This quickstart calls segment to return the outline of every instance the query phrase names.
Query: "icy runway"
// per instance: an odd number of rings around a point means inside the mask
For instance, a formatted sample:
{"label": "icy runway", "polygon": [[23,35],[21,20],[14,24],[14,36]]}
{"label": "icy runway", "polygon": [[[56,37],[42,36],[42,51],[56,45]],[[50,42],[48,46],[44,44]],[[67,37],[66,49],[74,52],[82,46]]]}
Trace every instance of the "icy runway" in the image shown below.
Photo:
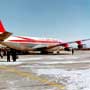
{"label": "icy runway", "polygon": [[56,78],[56,82],[62,83],[66,86],[66,90],[90,90],[90,69],[84,70],[70,70],[70,71],[62,69],[39,69],[37,72],[38,75],[45,75],[53,77],[55,80]]}
{"label": "icy runway", "polygon": [[[90,90],[90,84],[89,86],[90,80],[90,51],[78,51],[80,52],[76,52],[75,55],[25,55],[19,56],[19,59],[17,59],[17,62],[6,62],[6,56],[5,58],[1,60],[0,65],[0,90]],[[52,85],[48,84],[47,82],[55,83]],[[65,86],[65,89],[61,89],[63,85],[64,88]],[[59,84],[61,86],[58,88]],[[4,66],[4,69],[1,67]]]}

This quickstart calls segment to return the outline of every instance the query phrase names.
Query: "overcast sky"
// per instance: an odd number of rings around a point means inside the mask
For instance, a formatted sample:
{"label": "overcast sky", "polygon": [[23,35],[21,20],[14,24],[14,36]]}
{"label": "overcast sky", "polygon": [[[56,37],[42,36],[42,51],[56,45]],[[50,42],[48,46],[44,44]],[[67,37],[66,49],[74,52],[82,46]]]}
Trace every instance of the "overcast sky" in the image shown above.
{"label": "overcast sky", "polygon": [[7,31],[13,32],[15,36],[16,35],[30,36],[39,37],[46,37],[57,38],[63,40],[68,40],[70,41],[78,39],[90,38],[90,0],[0,0],[0,18],[3,22]]}

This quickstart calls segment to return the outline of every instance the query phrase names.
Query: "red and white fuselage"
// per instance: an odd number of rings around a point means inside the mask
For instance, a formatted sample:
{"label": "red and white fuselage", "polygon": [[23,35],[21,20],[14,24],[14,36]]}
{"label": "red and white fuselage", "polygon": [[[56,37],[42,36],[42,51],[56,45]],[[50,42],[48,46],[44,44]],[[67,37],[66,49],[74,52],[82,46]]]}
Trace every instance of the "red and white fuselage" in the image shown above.
{"label": "red and white fuselage", "polygon": [[20,50],[33,50],[34,49],[46,47],[59,44],[62,43],[61,41],[53,39],[41,38],[32,37],[22,36],[11,36],[9,37],[3,41],[3,44],[12,48],[14,48]]}

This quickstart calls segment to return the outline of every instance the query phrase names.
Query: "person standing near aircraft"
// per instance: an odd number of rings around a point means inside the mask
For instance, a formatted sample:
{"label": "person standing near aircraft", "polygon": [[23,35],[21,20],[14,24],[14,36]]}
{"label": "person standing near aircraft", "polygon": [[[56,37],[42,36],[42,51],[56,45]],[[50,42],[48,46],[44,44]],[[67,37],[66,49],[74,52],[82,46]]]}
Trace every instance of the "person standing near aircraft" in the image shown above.
{"label": "person standing near aircraft", "polygon": [[17,58],[16,51],[16,50],[11,48],[10,50],[13,61],[14,62],[15,62]]}
{"label": "person standing near aircraft", "polygon": [[72,47],[72,56],[74,53],[74,49]]}
{"label": "person standing near aircraft", "polygon": [[2,47],[0,50],[0,56],[2,60],[3,58],[4,53]]}
{"label": "person standing near aircraft", "polygon": [[10,60],[10,56],[12,56],[13,63],[14,62],[15,62],[17,58],[16,51],[16,50],[11,48],[7,48],[7,62],[8,62],[12,61]]}
{"label": "person standing near aircraft", "polygon": [[10,48],[7,48],[7,62],[10,62]]}

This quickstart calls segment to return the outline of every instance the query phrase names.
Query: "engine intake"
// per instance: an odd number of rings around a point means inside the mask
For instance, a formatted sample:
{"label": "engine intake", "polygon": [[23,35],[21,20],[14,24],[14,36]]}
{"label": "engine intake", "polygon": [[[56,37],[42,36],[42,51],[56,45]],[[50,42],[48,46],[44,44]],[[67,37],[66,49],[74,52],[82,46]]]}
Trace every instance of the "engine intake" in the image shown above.
{"label": "engine intake", "polygon": [[78,44],[78,49],[80,49],[87,48],[86,44],[80,44],[79,46]]}
{"label": "engine intake", "polygon": [[78,49],[82,49],[83,48],[83,44],[79,45],[78,44]]}

